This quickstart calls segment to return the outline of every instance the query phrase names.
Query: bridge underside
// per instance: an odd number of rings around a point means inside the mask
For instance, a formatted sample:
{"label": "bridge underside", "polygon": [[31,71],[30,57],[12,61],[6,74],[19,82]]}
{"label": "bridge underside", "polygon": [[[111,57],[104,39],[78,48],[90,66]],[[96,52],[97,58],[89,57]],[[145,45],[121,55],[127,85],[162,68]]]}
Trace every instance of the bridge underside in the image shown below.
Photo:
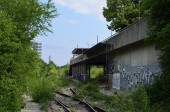
{"label": "bridge underside", "polygon": [[[103,42],[97,44],[91,48],[87,49],[79,49],[79,52],[84,52],[78,56],[80,57],[74,58],[70,61],[71,72],[71,75],[76,79],[85,80],[85,79],[90,77],[90,66],[93,65],[102,65],[104,69],[104,74],[107,74],[104,76],[108,76],[109,87],[117,89],[121,89],[128,90],[135,88],[138,84],[147,84],[152,83],[153,79],[158,76],[159,73],[160,75],[160,69],[158,59],[157,60],[158,53],[155,49],[155,47],[153,43],[148,43],[144,42],[144,40],[147,36],[147,26],[146,21],[143,19],[129,26],[117,34],[113,36],[108,38],[105,42],[101,43]],[[78,53],[77,49],[73,52]]]}
{"label": "bridge underside", "polygon": [[92,58],[91,58],[85,61],[84,63],[86,63],[88,65],[106,65],[106,54],[103,54],[96,57]]}
{"label": "bridge underside", "polygon": [[[80,80],[84,80],[91,77],[89,76],[91,75],[90,72],[91,66],[95,65],[96,66],[103,66],[103,70],[105,70],[104,67],[105,69],[106,61],[106,56],[107,55],[103,54],[96,57],[92,58],[91,58],[87,60],[80,62],[82,63],[77,63],[73,65],[70,66],[72,71],[72,76],[76,79]],[[102,72],[105,73],[105,71]]]}

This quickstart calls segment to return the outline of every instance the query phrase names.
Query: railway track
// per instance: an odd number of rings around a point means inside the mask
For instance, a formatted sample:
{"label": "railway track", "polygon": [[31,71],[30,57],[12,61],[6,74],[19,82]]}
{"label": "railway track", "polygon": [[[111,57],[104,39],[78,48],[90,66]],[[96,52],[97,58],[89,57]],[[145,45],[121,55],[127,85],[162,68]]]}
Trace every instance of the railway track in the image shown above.
{"label": "railway track", "polygon": [[[73,97],[57,91],[52,91],[55,92],[55,96],[54,100],[57,106],[58,104],[61,108],[62,106],[63,112],[72,112],[72,110],[78,112],[106,112],[106,111],[98,107],[92,105],[84,99],[83,100],[79,99],[77,99],[73,100]],[[77,94],[74,90],[70,88],[70,90],[73,94]],[[50,112],[54,112],[56,111],[52,111]]]}
{"label": "railway track", "polygon": [[58,104],[63,107],[66,112],[71,112],[67,106],[59,100],[54,99],[54,101]]}
{"label": "railway track", "polygon": [[59,92],[55,91],[56,95],[56,98],[60,99],[58,100],[64,103],[63,104],[67,105],[65,106],[69,108],[73,108],[78,112],[97,112],[95,111],[85,102],[79,99],[77,99],[73,100],[72,96],[67,95]]}
{"label": "railway track", "polygon": [[[94,109],[98,112],[105,112],[107,111],[103,109],[94,105],[90,104],[91,105],[92,105]],[[105,104],[111,104],[115,106],[118,106],[116,105],[112,102],[108,100],[105,100]],[[70,88],[70,90],[75,96],[77,93],[74,89]],[[119,97],[121,96],[116,95]],[[90,102],[85,101],[88,103]]]}
{"label": "railway track", "polygon": [[[90,105],[89,106],[93,111],[94,112],[107,112],[105,110],[94,105],[90,104],[87,100],[83,99],[86,103],[86,105]],[[76,91],[71,88],[70,87],[71,92],[75,95],[77,94]]]}

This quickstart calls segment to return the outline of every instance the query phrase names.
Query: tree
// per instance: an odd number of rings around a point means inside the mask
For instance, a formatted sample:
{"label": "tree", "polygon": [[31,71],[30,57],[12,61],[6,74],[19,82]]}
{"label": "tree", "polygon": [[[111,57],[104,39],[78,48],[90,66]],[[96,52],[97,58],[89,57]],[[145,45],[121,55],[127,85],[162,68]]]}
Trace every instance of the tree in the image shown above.
{"label": "tree", "polygon": [[107,0],[107,7],[104,7],[103,10],[103,14],[107,21],[110,22],[110,25],[108,25],[108,29],[113,31],[115,31],[113,30],[118,31],[123,28],[129,25],[130,24],[131,24],[135,21],[139,19],[139,1],[137,0],[131,1],[133,0]]}
{"label": "tree", "polygon": [[162,73],[160,77],[158,79],[151,87],[149,91],[150,96],[152,104],[153,103],[168,102],[170,98],[170,82],[169,84],[170,76],[170,60],[169,62],[170,56],[170,43],[169,45],[170,39],[170,5],[170,1],[166,0],[144,0],[143,4],[143,11],[144,9],[147,13],[146,12],[146,17],[148,21],[149,25],[149,38],[150,40],[155,42],[156,46],[156,48],[159,52],[159,57]]}
{"label": "tree", "polygon": [[0,108],[1,106],[0,110],[1,112],[10,111],[18,111],[21,105],[21,101],[20,94],[19,95],[20,90],[18,88],[17,80],[16,76],[12,74],[14,66],[12,64],[14,61],[15,56],[16,58],[16,53],[15,53],[19,47],[17,47],[21,45],[20,44],[15,42],[15,37],[14,33],[16,29],[12,22],[13,21],[9,18],[6,18],[6,14],[0,13],[0,51]]}
{"label": "tree", "polygon": [[91,69],[90,73],[91,71],[91,78],[95,78],[99,77],[103,75],[103,68],[99,66],[92,66]]}
{"label": "tree", "polygon": [[36,0],[15,0],[11,2],[10,4],[8,0],[1,0],[0,3],[0,7],[1,13],[5,13],[7,14],[7,18],[11,18],[13,21],[13,23],[17,29],[16,34],[20,40],[24,44],[30,44],[29,42],[38,35],[41,34],[45,34],[46,31],[52,31],[48,28],[52,25],[50,23],[52,18],[53,18],[57,15],[55,7],[53,3],[51,3],[51,0],[48,0],[48,3],[46,4],[41,3]]}
{"label": "tree", "polygon": [[58,75],[58,71],[59,72],[56,65],[55,64],[51,59],[48,65],[49,71],[49,75]]}
{"label": "tree", "polygon": [[55,7],[53,3],[49,0],[47,4],[44,4],[37,1],[39,0],[14,0],[10,2],[8,1],[10,0],[0,0],[0,56],[0,108],[1,106],[0,111],[3,112],[10,111],[14,112],[18,112],[22,106],[21,97],[22,92],[22,88],[25,84],[25,77],[29,75],[34,75],[40,70],[38,66],[39,66],[39,59],[37,55],[31,48],[31,40],[33,40],[37,35],[41,34],[45,34],[46,31],[52,31],[48,28],[52,25],[50,23],[52,18],[54,18],[57,14],[56,8]]}

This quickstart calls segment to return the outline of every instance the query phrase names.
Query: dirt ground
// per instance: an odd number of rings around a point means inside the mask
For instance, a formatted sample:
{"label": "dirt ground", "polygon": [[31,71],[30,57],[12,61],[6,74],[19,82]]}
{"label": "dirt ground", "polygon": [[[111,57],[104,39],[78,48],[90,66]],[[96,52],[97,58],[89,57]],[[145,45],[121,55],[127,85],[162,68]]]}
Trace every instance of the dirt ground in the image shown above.
{"label": "dirt ground", "polygon": [[25,107],[20,111],[23,112],[42,112],[40,108],[40,105],[37,103],[33,102],[32,98],[27,95],[24,95],[22,96],[25,104]]}

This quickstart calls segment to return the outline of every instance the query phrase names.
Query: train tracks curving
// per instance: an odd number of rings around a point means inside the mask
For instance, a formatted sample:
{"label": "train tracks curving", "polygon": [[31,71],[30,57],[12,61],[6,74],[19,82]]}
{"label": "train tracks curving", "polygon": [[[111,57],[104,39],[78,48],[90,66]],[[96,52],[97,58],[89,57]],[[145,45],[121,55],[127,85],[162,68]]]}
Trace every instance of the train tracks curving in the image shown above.
{"label": "train tracks curving", "polygon": [[[106,111],[96,106],[91,105],[91,104],[84,99],[80,100],[82,99],[75,99],[75,97],[73,101],[73,97],[63,93],[56,91],[52,91],[55,92],[55,96],[54,100],[57,106],[58,104],[61,108],[62,106],[63,112],[73,112],[71,111],[80,112],[106,112]],[[77,94],[74,90],[70,88],[70,90],[73,94]],[[54,112],[56,111],[52,111],[50,112]]]}
{"label": "train tracks curving", "polygon": [[[84,104],[85,102],[87,106],[88,104],[89,108],[92,108],[90,109],[94,112],[107,112],[105,110],[96,106],[91,104],[87,101],[84,99],[83,98],[84,102]],[[71,92],[75,95],[77,94],[76,91],[71,88],[70,87]]]}
{"label": "train tracks curving", "polygon": [[66,94],[55,91],[53,91],[57,94],[56,95],[55,99],[59,99],[57,100],[63,103],[63,105],[61,105],[65,110],[65,106],[66,107],[69,109],[65,111],[69,112],[67,111],[73,109],[77,112],[93,112],[95,111],[90,111],[92,110],[88,107],[87,106],[84,102],[78,99],[73,100],[72,96],[66,95]]}

